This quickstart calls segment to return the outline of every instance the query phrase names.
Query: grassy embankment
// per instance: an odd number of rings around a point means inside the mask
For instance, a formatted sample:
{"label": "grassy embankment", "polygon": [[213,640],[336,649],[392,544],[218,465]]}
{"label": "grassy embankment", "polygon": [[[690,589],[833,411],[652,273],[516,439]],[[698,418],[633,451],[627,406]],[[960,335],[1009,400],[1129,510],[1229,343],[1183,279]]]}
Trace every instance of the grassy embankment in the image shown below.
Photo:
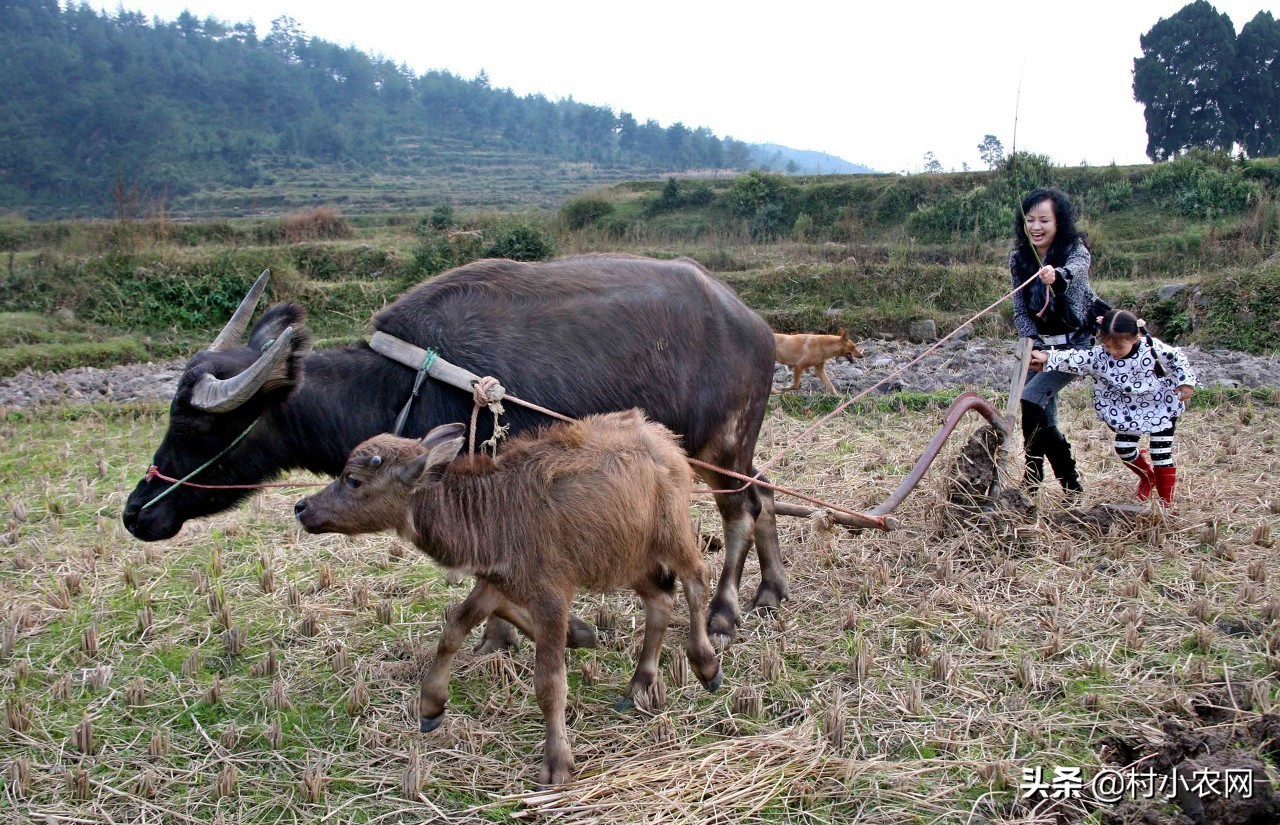
{"label": "grassy embankment", "polygon": [[[273,218],[217,220],[29,223],[14,219],[0,221],[0,308],[5,314],[0,347],[0,375],[20,369],[108,363],[191,352],[203,344],[226,317],[259,270],[274,270],[271,298],[299,300],[310,308],[312,325],[323,339],[345,339],[363,334],[369,316],[408,286],[452,265],[489,253],[529,259],[585,251],[621,251],[664,257],[687,254],[711,267],[779,330],[832,330],[846,325],[855,336],[904,335],[910,321],[930,317],[946,332],[1007,291],[1006,249],[1014,192],[1003,172],[908,177],[866,176],[789,179],[756,173],[738,179],[620,184],[570,198],[559,211],[477,212],[441,205],[396,213],[343,217],[330,207]],[[1054,169],[1032,155],[1024,160],[1020,190],[1041,183],[1064,187],[1077,203],[1095,254],[1094,279],[1097,290],[1116,305],[1135,306],[1156,323],[1167,339],[1255,351],[1274,350],[1280,337],[1280,210],[1274,194],[1280,163],[1196,156],[1155,167]],[[981,334],[1009,335],[1008,307],[979,323]],[[1190,287],[1170,300],[1156,300],[1155,288],[1176,283]],[[59,308],[72,314],[52,321]]]}

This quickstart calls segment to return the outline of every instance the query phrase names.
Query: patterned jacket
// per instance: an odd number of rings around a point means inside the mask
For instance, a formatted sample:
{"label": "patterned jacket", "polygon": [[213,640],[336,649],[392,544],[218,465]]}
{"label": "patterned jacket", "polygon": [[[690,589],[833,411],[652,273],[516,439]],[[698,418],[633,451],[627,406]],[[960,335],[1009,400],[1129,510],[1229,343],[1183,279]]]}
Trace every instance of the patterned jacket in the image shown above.
{"label": "patterned jacket", "polygon": [[1165,372],[1163,377],[1155,375],[1153,353],[1144,338],[1139,338],[1136,349],[1123,359],[1112,358],[1101,345],[1085,350],[1061,350],[1050,352],[1044,370],[1058,370],[1092,377],[1094,381],[1094,407],[1099,417],[1117,433],[1153,433],[1168,429],[1186,409],[1176,392],[1176,386],[1195,384],[1196,376],[1182,351],[1153,338],[1156,353],[1162,360]]}
{"label": "patterned jacket", "polygon": [[[1057,278],[1051,287],[1058,298],[1065,298],[1076,317],[1085,321],[1095,296],[1089,281],[1089,273],[1091,265],[1091,252],[1082,242],[1078,241],[1068,249],[1065,262],[1056,268]],[[1027,298],[1028,288],[1019,291],[1013,295],[1014,322],[1019,336],[1039,341],[1041,334],[1037,327],[1034,312],[1029,308]],[[1010,255],[1011,288],[1016,289],[1037,270],[1020,259],[1016,248]],[[1079,331],[1071,335],[1073,345],[1079,337],[1086,347],[1090,337],[1086,331]]]}

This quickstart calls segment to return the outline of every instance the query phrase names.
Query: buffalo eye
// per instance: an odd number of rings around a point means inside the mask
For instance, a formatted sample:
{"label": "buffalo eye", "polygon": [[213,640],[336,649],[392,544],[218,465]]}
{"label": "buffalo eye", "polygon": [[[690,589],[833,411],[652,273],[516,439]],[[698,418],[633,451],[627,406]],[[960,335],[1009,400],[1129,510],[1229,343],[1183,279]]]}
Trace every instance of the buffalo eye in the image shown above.
{"label": "buffalo eye", "polygon": [[347,475],[344,480],[344,483],[348,486],[353,489],[359,488],[362,483],[360,479],[350,475]]}

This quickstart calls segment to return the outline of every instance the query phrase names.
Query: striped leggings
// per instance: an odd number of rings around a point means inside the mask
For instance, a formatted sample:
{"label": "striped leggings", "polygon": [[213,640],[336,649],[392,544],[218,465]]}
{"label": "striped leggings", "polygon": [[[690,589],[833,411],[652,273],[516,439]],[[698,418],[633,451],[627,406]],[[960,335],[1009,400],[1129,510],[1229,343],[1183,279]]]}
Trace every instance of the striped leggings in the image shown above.
{"label": "striped leggings", "polygon": [[[1168,428],[1150,435],[1150,451],[1153,466],[1175,466],[1172,451],[1173,442],[1176,425],[1175,418]],[[1128,463],[1137,459],[1139,454],[1139,441],[1142,434],[1132,433],[1115,433],[1114,448],[1116,454],[1123,461]]]}

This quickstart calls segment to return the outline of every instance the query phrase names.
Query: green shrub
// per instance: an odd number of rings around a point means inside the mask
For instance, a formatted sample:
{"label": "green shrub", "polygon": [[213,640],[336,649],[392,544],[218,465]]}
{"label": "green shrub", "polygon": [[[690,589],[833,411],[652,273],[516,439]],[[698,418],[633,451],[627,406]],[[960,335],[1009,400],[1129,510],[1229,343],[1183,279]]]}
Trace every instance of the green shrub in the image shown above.
{"label": "green shrub", "polygon": [[738,215],[756,220],[764,206],[778,206],[777,212],[784,212],[796,188],[781,175],[752,170],[736,180],[731,187],[728,196],[732,211]]}
{"label": "green shrub", "polygon": [[434,208],[429,218],[430,226],[437,231],[444,231],[454,226],[455,222],[454,210],[450,205],[444,204]]}
{"label": "green shrub", "polygon": [[1240,269],[1206,277],[1187,298],[1186,311],[1195,317],[1197,326],[1192,338],[1203,345],[1239,350],[1257,354],[1274,353],[1280,348],[1280,266],[1263,266],[1250,269]]}
{"label": "green shrub", "polygon": [[1229,157],[1222,153],[1198,151],[1155,165],[1144,183],[1146,189],[1160,205],[1189,217],[1212,219],[1228,214],[1241,212],[1260,195],[1260,189],[1257,183],[1246,178],[1242,167],[1231,164]]}
{"label": "green shrub", "polygon": [[682,196],[684,204],[694,206],[704,206],[714,202],[716,195],[711,185],[705,181],[696,181],[683,188]]}
{"label": "green shrub", "polygon": [[367,246],[351,247],[342,247],[326,244],[300,244],[291,248],[291,258],[298,272],[306,278],[315,280],[372,279],[384,277],[396,270],[396,263],[388,251]]}
{"label": "green shrub", "polygon": [[505,258],[520,261],[537,261],[549,259],[554,253],[554,243],[550,237],[535,227],[522,223],[517,223],[506,227],[501,228],[484,252],[484,257]]}
{"label": "green shrub", "polygon": [[[175,262],[155,254],[111,254],[80,261],[52,257],[37,261],[31,270],[0,281],[0,307],[11,311],[51,312],[60,307],[71,308],[83,321],[121,329],[204,331],[226,322],[263,268],[281,270],[280,261],[260,250],[240,250],[198,259]],[[282,287],[285,278],[273,278],[273,292]]]}
{"label": "green shrub", "polygon": [[899,179],[888,186],[873,200],[872,209],[873,219],[878,223],[886,225],[899,223],[904,220],[925,201],[926,194],[925,183],[918,175]]}
{"label": "green shrub", "polygon": [[944,243],[958,237],[972,237],[981,240],[992,240],[1008,236],[1013,215],[1010,206],[995,200],[987,187],[979,186],[966,193],[945,195],[932,204],[921,206],[908,219],[908,231],[914,239],[928,243]]}
{"label": "green shrub", "polygon": [[560,215],[568,229],[576,231],[596,223],[613,214],[614,210],[614,203],[599,197],[589,196],[583,196],[568,200],[561,208]]}

